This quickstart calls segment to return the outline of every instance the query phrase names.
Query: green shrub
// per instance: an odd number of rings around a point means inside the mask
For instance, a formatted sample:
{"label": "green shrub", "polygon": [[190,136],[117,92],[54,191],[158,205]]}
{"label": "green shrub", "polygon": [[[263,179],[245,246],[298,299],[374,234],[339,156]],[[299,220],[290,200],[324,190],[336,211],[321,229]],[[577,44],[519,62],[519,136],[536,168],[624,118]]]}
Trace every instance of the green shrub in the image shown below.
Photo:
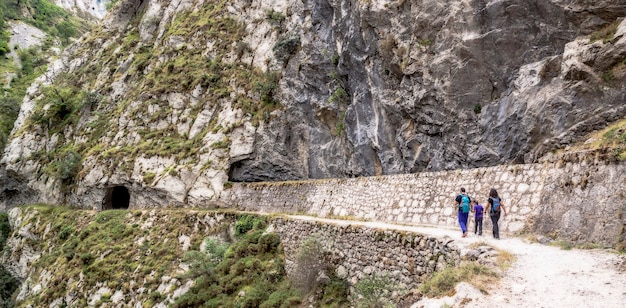
{"label": "green shrub", "polygon": [[20,282],[7,271],[4,267],[0,265],[0,307],[13,307],[13,303],[11,300],[12,295],[13,295],[20,285]]}
{"label": "green shrub", "polygon": [[392,292],[397,289],[396,287],[387,276],[378,276],[375,275],[361,280],[354,286],[356,291],[356,301],[359,307],[393,307],[394,305],[389,299]]}
{"label": "green shrub", "polygon": [[52,153],[53,161],[44,167],[44,171],[53,177],[61,181],[63,185],[68,186],[73,184],[78,173],[82,167],[82,156],[73,150],[62,150]]}
{"label": "green shrub", "polygon": [[156,174],[152,172],[146,172],[146,174],[144,174],[143,179],[144,183],[148,184],[152,183],[154,179],[156,176]]}
{"label": "green shrub", "polygon": [[560,240],[562,241],[554,241],[550,243],[551,245],[559,247],[564,250],[570,250],[574,248],[574,244],[572,242],[564,240]]}
{"label": "green shrub", "polygon": [[60,230],[58,234],[58,238],[61,240],[67,240],[75,231],[74,227],[72,226],[65,226]]}
{"label": "green shrub", "polygon": [[276,11],[273,9],[266,11],[266,19],[267,19],[272,23],[278,25],[280,25],[286,18],[286,16],[280,12]]}
{"label": "green shrub", "polygon": [[6,212],[0,212],[0,249],[1,249],[5,246],[6,242],[9,237],[11,233],[11,227],[9,222],[8,215]]}
{"label": "green shrub", "polygon": [[284,289],[280,289],[270,294],[267,298],[259,307],[260,308],[288,307],[299,307],[302,301],[301,297],[297,291],[293,289],[286,288]]}
{"label": "green shrub", "polygon": [[20,73],[23,75],[27,75],[35,73],[36,68],[41,66],[46,63],[45,56],[36,48],[30,48],[26,49],[21,49],[17,52],[20,59],[22,66]]}
{"label": "green shrub", "polygon": [[204,241],[207,253],[210,257],[213,262],[218,263],[222,261],[226,252],[230,246],[229,244],[214,238],[206,238]]}
{"label": "green shrub", "polygon": [[4,27],[0,28],[0,56],[4,56],[5,54],[10,52],[10,48],[8,42],[9,44],[10,36],[7,34],[9,33],[2,28]]}
{"label": "green shrub", "polygon": [[85,253],[82,253],[78,254],[78,256],[81,261],[83,265],[89,265],[95,259],[93,255],[89,252]]}
{"label": "green shrub", "polygon": [[266,300],[269,295],[266,290],[268,286],[260,285],[257,287],[247,287],[243,289],[243,296],[236,302],[236,306],[242,308],[256,308],[260,306],[262,302]]}
{"label": "green shrub", "polygon": [[347,112],[343,111],[340,116],[336,124],[335,131],[335,135],[339,136],[340,135],[341,135],[345,128],[345,119],[346,113]]}
{"label": "green shrub", "polygon": [[154,292],[150,293],[149,298],[150,299],[154,302],[157,303],[161,302],[167,298],[159,292],[157,291]]}
{"label": "green shrub", "polygon": [[104,211],[100,212],[96,215],[95,220],[98,224],[102,224],[104,225],[110,222],[112,222],[115,224],[120,223],[122,219],[126,214],[126,212],[125,211],[117,210],[107,210],[109,211]]}
{"label": "green shrub", "polygon": [[323,303],[327,307],[344,307],[349,306],[349,284],[345,279],[341,279],[335,276],[333,271],[330,276],[330,282],[322,287],[321,294],[321,298],[319,298],[318,302]]}
{"label": "green shrub", "polygon": [[111,1],[107,2],[105,6],[107,11],[110,11],[115,5],[119,0],[109,0]]}
{"label": "green shrub", "polygon": [[188,273],[195,277],[195,284],[188,292],[177,299],[172,306],[179,307],[293,307],[301,303],[301,298],[286,277],[284,267],[284,255],[280,249],[280,241],[279,236],[273,233],[263,234],[266,223],[265,218],[251,215],[244,215],[238,219],[235,229],[239,232],[238,240],[229,246],[222,259],[218,261],[214,256],[222,254],[224,246],[217,240],[206,241],[208,254],[191,251],[187,253],[184,261],[191,265]]}
{"label": "green shrub", "polygon": [[196,279],[199,278],[203,279],[202,282],[213,281],[215,276],[214,271],[216,264],[210,255],[197,251],[192,250],[185,253],[183,261],[188,264],[190,269],[185,275],[185,277]]}
{"label": "green shrub", "polygon": [[301,44],[299,36],[291,36],[283,38],[276,43],[273,47],[273,51],[276,58],[277,59],[284,62],[288,60],[292,55],[296,53]]}
{"label": "green shrub", "polygon": [[56,25],[56,29],[60,38],[65,42],[68,42],[70,37],[76,37],[78,33],[78,30],[75,24],[69,21],[66,20],[61,22]]}
{"label": "green shrub", "polygon": [[348,104],[349,102],[349,98],[350,98],[347,92],[342,87],[338,87],[332,94],[327,101],[331,104]]}
{"label": "green shrub", "polygon": [[589,36],[590,43],[592,43],[596,41],[601,40],[606,44],[612,40],[616,32],[620,22],[620,20],[615,21],[604,26],[604,27],[593,33]]}
{"label": "green shrub", "polygon": [[476,104],[474,107],[474,113],[476,114],[480,114],[482,111],[482,106],[480,104]]}
{"label": "green shrub", "polygon": [[418,43],[423,46],[428,46],[432,44],[432,41],[429,39],[422,39],[424,40],[419,40]]}
{"label": "green shrub", "polygon": [[334,54],[331,58],[331,63],[334,65],[332,66],[337,66],[339,64],[340,56],[338,54]]}
{"label": "green shrub", "polygon": [[[0,265],[0,307],[13,307],[13,303],[11,302],[11,298],[12,294],[16,291],[20,284],[20,282],[9,273],[4,267],[5,266]],[[4,251],[7,239],[8,239],[11,233],[11,227],[9,221],[7,212],[0,212],[0,251]]]}
{"label": "green shrub", "polygon": [[12,97],[1,97],[0,100],[0,149],[3,149],[8,140],[11,131],[14,123],[17,117],[19,109],[19,101]]}
{"label": "green shrub", "polygon": [[[457,284],[462,281],[470,282],[483,279],[487,279],[488,280],[499,276],[499,275],[485,266],[473,263],[469,263],[459,267],[450,267],[436,273],[427,281],[422,284],[419,289],[422,294],[429,297],[438,297],[448,295],[454,292],[454,289]],[[483,282],[476,286],[482,289]]]}
{"label": "green shrub", "polygon": [[278,87],[279,78],[280,76],[278,72],[268,71],[264,75],[261,81],[257,82],[254,87],[254,90],[260,94],[261,100],[264,104],[274,104],[275,102],[273,98],[275,91]]}
{"label": "green shrub", "polygon": [[609,70],[602,73],[601,76],[603,80],[603,81],[608,82],[613,81],[615,78],[614,74],[612,70]]}
{"label": "green shrub", "polygon": [[258,230],[266,227],[266,221],[264,217],[252,215],[244,215],[240,218],[239,218],[235,224],[235,235],[239,236],[245,234],[251,230]]}
{"label": "green shrub", "polygon": [[82,107],[84,103],[90,101],[91,97],[85,102],[84,97],[87,93],[80,92],[78,89],[72,87],[58,86],[53,86],[42,88],[43,97],[38,101],[30,120],[36,124],[46,125],[50,128],[63,129],[65,125],[70,124],[78,119],[78,112]]}

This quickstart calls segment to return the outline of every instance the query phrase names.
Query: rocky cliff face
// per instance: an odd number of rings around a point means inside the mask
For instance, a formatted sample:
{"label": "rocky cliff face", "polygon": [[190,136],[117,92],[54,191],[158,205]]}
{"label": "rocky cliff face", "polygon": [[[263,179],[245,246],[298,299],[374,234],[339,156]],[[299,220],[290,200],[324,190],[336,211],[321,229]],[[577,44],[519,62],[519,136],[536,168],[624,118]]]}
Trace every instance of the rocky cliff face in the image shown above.
{"label": "rocky cliff face", "polygon": [[75,14],[80,15],[84,17],[92,18],[101,19],[105,16],[107,3],[112,2],[109,0],[55,0],[54,3],[59,6]]}
{"label": "rocky cliff face", "polygon": [[112,186],[123,186],[129,190],[131,207],[178,205],[200,206],[218,198],[226,182],[362,176],[474,167],[514,162],[532,162],[547,152],[562,147],[624,116],[626,56],[626,6],[623,0],[601,1],[381,1],[249,1],[157,0],[147,1],[129,0],[118,3],[101,25],[74,45],[27,94],[10,143],[3,156],[5,187],[2,197],[5,206],[27,201],[68,202],[96,208],[106,207]]}

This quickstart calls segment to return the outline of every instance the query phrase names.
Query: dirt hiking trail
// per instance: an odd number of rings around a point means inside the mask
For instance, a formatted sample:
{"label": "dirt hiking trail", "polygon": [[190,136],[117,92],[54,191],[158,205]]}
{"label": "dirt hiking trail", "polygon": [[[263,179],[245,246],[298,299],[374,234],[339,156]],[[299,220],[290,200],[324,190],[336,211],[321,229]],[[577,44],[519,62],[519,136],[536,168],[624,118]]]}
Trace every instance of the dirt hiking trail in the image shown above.
{"label": "dirt hiking trail", "polygon": [[549,246],[501,234],[501,240],[492,239],[491,230],[484,230],[483,236],[477,236],[470,232],[467,238],[462,238],[460,229],[447,229],[440,227],[408,226],[376,222],[347,221],[303,216],[290,216],[298,219],[322,221],[327,223],[360,225],[373,228],[403,230],[426,234],[436,237],[450,237],[462,249],[474,243],[484,242],[499,249],[507,251],[515,256],[515,260],[510,268],[504,271],[499,283],[493,286],[483,286],[489,294],[483,294],[476,288],[466,283],[458,284],[456,295],[437,299],[424,299],[410,307],[424,307],[542,307],[626,307],[626,257],[606,250],[582,250],[578,249],[564,250],[559,247]]}

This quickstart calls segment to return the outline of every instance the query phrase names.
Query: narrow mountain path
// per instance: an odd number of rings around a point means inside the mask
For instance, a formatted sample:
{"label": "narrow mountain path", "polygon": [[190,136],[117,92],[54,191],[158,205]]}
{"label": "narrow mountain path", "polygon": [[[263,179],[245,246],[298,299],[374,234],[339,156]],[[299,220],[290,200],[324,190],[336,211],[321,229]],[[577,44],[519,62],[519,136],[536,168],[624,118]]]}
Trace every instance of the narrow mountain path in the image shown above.
{"label": "narrow mountain path", "polygon": [[[400,225],[386,223],[337,220],[303,216],[289,216],[297,219],[322,221],[327,223],[360,225],[373,228],[404,230],[426,234],[436,237],[450,237],[461,249],[474,243],[481,242],[512,253],[516,258],[512,266],[505,271],[498,285],[484,287],[489,294],[483,294],[477,289],[465,284],[458,286],[455,296],[438,299],[424,299],[412,307],[439,307],[443,306],[464,307],[626,307],[626,287],[625,256],[602,250],[582,250],[578,249],[564,250],[558,247],[529,242],[519,238],[503,236],[501,240],[494,240],[490,235],[478,236],[471,233],[467,238],[462,238],[460,230],[455,230],[439,227]],[[484,234],[490,234],[489,229]]]}

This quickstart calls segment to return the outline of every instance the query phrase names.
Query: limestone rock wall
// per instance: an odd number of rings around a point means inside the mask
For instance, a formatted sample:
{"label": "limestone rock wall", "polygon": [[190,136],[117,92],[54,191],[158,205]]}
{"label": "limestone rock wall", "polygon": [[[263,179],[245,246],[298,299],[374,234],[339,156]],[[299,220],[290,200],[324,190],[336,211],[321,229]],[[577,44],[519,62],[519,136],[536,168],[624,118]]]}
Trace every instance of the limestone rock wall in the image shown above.
{"label": "limestone rock wall", "polygon": [[107,11],[106,6],[112,0],[55,0],[54,3],[63,8],[73,13],[81,16],[90,17],[93,19],[103,19]]}
{"label": "limestone rock wall", "polygon": [[[458,225],[454,199],[461,187],[466,188],[470,196],[485,205],[490,187],[497,188],[509,215],[500,221],[500,229],[506,232],[533,232],[571,240],[617,245],[624,242],[624,233],[626,202],[626,164],[605,162],[583,155],[579,157],[574,156],[553,162],[492,167],[453,171],[427,172],[411,174],[324,180],[262,183],[235,183],[223,201],[240,209],[267,212],[281,212],[304,213],[326,217],[347,216],[361,219],[402,223],[429,224],[453,227]],[[484,219],[487,236],[491,227],[490,219]]]}
{"label": "limestone rock wall", "polygon": [[[625,84],[626,8],[623,1],[538,0],[370,1],[341,0],[323,1],[282,0],[278,1],[120,0],[95,28],[67,48],[27,92],[9,142],[0,161],[0,209],[26,203],[69,203],[85,208],[98,208],[108,189],[122,184],[131,192],[131,208],[201,206],[220,198],[226,181],[274,181],[369,176],[471,168],[532,161],[625,117]],[[62,6],[93,8],[93,1],[61,0]],[[65,100],[72,100],[69,112]]]}

